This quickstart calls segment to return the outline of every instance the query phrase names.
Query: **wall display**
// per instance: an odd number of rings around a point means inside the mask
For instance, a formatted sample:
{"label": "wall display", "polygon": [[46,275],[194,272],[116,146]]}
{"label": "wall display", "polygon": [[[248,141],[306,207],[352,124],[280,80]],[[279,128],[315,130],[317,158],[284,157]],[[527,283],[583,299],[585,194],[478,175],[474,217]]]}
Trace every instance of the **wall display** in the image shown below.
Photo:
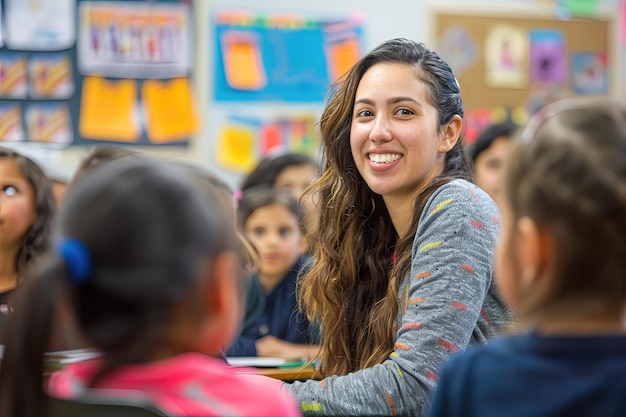
{"label": "wall display", "polygon": [[1,2],[6,32],[5,46],[0,48],[0,141],[16,141],[35,142],[58,146],[103,143],[117,143],[152,146],[187,145],[189,138],[199,129],[199,120],[190,82],[192,64],[191,53],[193,29],[191,23],[192,6],[188,0],[166,0],[147,2],[140,0],[117,1],[47,0],[5,0]]}
{"label": "wall display", "polygon": [[[602,20],[572,18],[568,19],[500,16],[495,15],[485,16],[441,13],[434,16],[437,40],[445,39],[451,30],[465,32],[467,37],[473,39],[479,47],[476,53],[480,58],[461,72],[455,74],[458,79],[465,108],[466,140],[470,143],[485,124],[500,120],[501,110],[494,113],[494,109],[505,109],[507,118],[519,123],[524,123],[527,117],[545,105],[555,100],[576,94],[604,94],[610,91],[611,81],[606,70],[610,67],[609,22]],[[448,51],[440,51],[444,57]]]}
{"label": "wall display", "polygon": [[330,85],[351,67],[362,54],[362,21],[343,16],[312,18],[306,16],[266,15],[253,15],[241,12],[220,12],[213,17],[215,39],[214,52],[214,97],[216,101],[248,101],[323,102]]}

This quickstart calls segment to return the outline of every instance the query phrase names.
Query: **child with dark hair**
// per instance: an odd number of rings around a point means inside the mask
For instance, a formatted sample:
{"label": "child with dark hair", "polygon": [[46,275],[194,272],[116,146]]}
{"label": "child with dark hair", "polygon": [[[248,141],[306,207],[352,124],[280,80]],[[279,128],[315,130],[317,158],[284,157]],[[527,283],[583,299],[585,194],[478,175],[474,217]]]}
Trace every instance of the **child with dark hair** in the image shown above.
{"label": "child with dark hair", "polygon": [[51,377],[50,395],[75,398],[88,390],[106,389],[109,395],[130,395],[139,390],[161,409],[176,416],[259,415],[297,416],[298,411],[292,399],[276,388],[274,380],[239,374],[216,356],[230,343],[239,325],[243,285],[240,254],[232,214],[225,209],[216,190],[212,197],[180,167],[136,157],[108,163],[83,178],[70,189],[56,222],[55,249],[42,261],[37,272],[21,291],[7,328],[7,340],[0,375],[0,415],[16,417],[47,416],[46,395],[43,389],[44,353],[49,342],[52,313],[59,302],[65,303],[88,342],[102,354],[97,360],[69,365]]}
{"label": "child with dark hair", "polygon": [[9,297],[22,279],[22,275],[27,267],[37,255],[47,248],[50,226],[55,210],[55,202],[50,181],[40,166],[31,159],[11,149],[0,147],[0,314],[6,314],[10,309],[8,302]]}
{"label": "child with dark hair", "polygon": [[519,126],[510,121],[493,124],[484,129],[480,134],[474,144],[470,149],[469,153],[474,165],[474,179],[476,184],[485,191],[499,204],[501,197],[501,186],[504,169],[504,165],[510,146],[511,140],[517,131]]}
{"label": "child with dark hair", "polygon": [[237,218],[239,228],[255,249],[258,256],[258,271],[251,279],[251,285],[261,298],[261,306],[251,321],[256,324],[244,330],[227,355],[232,356],[251,356],[280,357],[294,360],[314,358],[319,350],[318,346],[314,345],[315,339],[310,323],[298,309],[296,295],[300,273],[308,267],[309,257],[305,255],[306,249],[303,234],[303,210],[290,192],[285,190],[278,190],[265,186],[256,186],[245,191],[239,203]]}
{"label": "child with dark hair", "polygon": [[626,327],[625,323],[626,283],[626,106],[614,100],[577,98],[553,103],[532,117],[519,139],[515,141],[505,170],[502,212],[503,232],[499,241],[496,259],[496,279],[503,297],[514,308],[520,323],[519,334],[501,338],[453,357],[443,368],[429,415],[433,417],[473,417],[512,416],[563,417],[626,416]]}
{"label": "child with dark hair", "polygon": [[96,146],[90,150],[90,152],[83,158],[74,175],[73,182],[75,182],[89,172],[106,163],[109,162],[129,157],[138,156],[139,153],[131,149],[119,146]]}

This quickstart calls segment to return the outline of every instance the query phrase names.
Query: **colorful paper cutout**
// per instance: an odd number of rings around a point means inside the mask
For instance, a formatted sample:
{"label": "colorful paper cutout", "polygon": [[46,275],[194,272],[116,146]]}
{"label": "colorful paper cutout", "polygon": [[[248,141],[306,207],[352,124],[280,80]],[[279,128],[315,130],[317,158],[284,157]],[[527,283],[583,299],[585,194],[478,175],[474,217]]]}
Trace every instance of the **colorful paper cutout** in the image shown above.
{"label": "colorful paper cutout", "polygon": [[332,43],[328,48],[328,58],[330,66],[330,76],[333,82],[343,76],[357,62],[360,57],[360,43],[358,38],[350,38],[344,40]]}
{"label": "colorful paper cutout", "polygon": [[238,90],[259,90],[263,88],[267,85],[267,81],[258,39],[254,34],[234,31],[228,31],[221,34],[221,39],[223,51],[224,69],[228,85],[232,88]]}
{"label": "colorful paper cutout", "polygon": [[25,114],[27,135],[29,142],[38,142],[64,144],[70,144],[73,140],[73,132],[70,114],[68,106],[64,103],[38,103],[26,106]]}
{"label": "colorful paper cutout", "polygon": [[106,140],[124,142],[134,142],[140,137],[140,128],[137,119],[137,109],[136,101],[137,89],[136,82],[132,80],[109,81],[99,77],[86,77],[83,82],[79,126],[80,135],[87,139]]}
{"label": "colorful paper cutout", "polygon": [[231,125],[227,125],[222,130],[218,142],[217,155],[217,159],[220,165],[225,168],[237,171],[247,171],[253,168],[257,162],[254,150],[255,148],[255,136],[254,131],[244,127]]}
{"label": "colorful paper cutout", "polygon": [[178,78],[168,81],[148,80],[143,82],[142,93],[142,100],[146,116],[146,128],[148,137],[152,143],[161,144],[181,141],[195,133],[199,126],[199,120],[188,78]]}
{"label": "colorful paper cutout", "polygon": [[0,96],[10,98],[26,98],[28,93],[27,66],[26,56],[22,54],[6,53],[2,53],[0,56]]}
{"label": "colorful paper cutout", "polygon": [[449,28],[442,34],[438,43],[438,50],[441,56],[450,66],[456,75],[459,76],[473,65],[477,59],[478,55],[476,44],[467,30],[463,26],[456,25]]}
{"label": "colorful paper cutout", "polygon": [[577,94],[604,94],[608,93],[607,66],[606,54],[594,52],[582,52],[580,53],[574,53],[571,58],[571,73],[572,91]]}
{"label": "colorful paper cutout", "polygon": [[45,98],[66,99],[71,97],[74,93],[74,81],[72,75],[72,66],[68,55],[64,54],[54,54],[50,55],[36,55],[32,56],[29,63],[30,87],[31,96],[38,98]]}
{"label": "colorful paper cutout", "polygon": [[528,37],[527,33],[517,27],[500,25],[493,28],[489,31],[485,42],[486,84],[491,87],[498,88],[525,88],[528,82]]}
{"label": "colorful paper cutout", "polygon": [[176,3],[115,2],[81,1],[79,5],[78,67],[82,73],[125,78],[167,78],[187,76],[191,68],[192,58],[190,4]]}
{"label": "colorful paper cutout", "polygon": [[553,30],[536,29],[530,31],[530,79],[534,82],[557,83],[565,83],[567,76],[567,69],[565,39],[561,31]]}
{"label": "colorful paper cutout", "polygon": [[15,142],[24,141],[25,137],[22,125],[22,115],[20,106],[16,104],[0,104],[0,141],[9,142]]}

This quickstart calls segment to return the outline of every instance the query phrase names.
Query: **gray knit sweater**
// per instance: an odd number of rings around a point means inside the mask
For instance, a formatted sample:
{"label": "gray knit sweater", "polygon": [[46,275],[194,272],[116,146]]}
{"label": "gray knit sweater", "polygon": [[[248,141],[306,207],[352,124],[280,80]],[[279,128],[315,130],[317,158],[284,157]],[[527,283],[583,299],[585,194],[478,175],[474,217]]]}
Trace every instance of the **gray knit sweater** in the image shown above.
{"label": "gray knit sweater", "polygon": [[411,270],[401,285],[398,296],[399,310],[398,320],[393,333],[395,347],[388,359],[381,364],[343,376],[332,376],[320,381],[297,382],[284,386],[295,395],[301,408],[306,415],[358,416],[371,415],[421,416],[425,413],[441,365],[451,354],[466,349],[469,345],[485,342],[510,321],[510,314],[495,291],[492,278],[494,249],[499,232],[499,212],[494,202],[477,186],[462,180],[455,180],[439,188],[430,198],[423,211],[413,245]]}

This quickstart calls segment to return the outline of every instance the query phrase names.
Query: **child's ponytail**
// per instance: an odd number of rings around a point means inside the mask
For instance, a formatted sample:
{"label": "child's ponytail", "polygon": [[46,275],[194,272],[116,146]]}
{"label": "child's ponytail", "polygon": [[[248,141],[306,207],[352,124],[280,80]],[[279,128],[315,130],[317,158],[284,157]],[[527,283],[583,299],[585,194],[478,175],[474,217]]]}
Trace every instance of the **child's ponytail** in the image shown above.
{"label": "child's ponytail", "polygon": [[56,302],[60,297],[66,284],[67,268],[60,256],[50,256],[45,258],[31,276],[18,288],[13,306],[14,310],[8,320],[4,335],[4,352],[0,370],[0,416],[22,417],[39,416],[46,417],[46,395],[44,387],[46,367],[45,362],[45,353],[48,349],[50,341]]}

